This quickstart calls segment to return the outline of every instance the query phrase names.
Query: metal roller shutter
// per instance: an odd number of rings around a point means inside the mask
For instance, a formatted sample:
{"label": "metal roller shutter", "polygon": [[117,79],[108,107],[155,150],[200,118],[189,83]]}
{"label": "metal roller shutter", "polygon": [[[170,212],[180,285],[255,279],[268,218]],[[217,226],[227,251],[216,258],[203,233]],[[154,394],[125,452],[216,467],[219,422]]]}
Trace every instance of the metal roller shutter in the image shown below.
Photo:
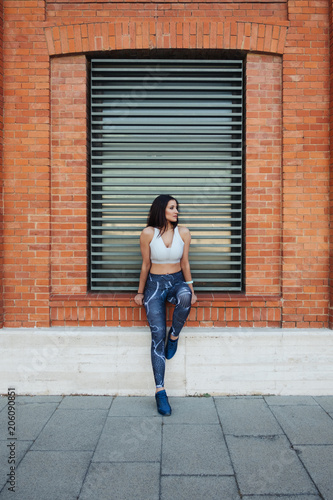
{"label": "metal roller shutter", "polygon": [[242,179],[243,65],[241,60],[207,60],[93,59],[91,65],[91,289],[105,291],[137,291],[141,262],[139,235],[146,223],[149,207],[158,194],[170,194],[180,202],[180,223],[189,227],[192,236],[190,263],[196,291],[240,291],[242,287]]}

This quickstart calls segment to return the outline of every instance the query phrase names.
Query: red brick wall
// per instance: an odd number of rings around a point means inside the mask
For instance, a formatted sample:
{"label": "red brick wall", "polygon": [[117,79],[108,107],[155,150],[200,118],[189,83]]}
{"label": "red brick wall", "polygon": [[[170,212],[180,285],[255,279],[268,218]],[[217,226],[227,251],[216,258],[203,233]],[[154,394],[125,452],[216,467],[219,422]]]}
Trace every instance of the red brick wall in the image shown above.
{"label": "red brick wall", "polygon": [[246,208],[245,233],[245,289],[247,295],[256,295],[260,293],[264,295],[281,295],[281,257],[282,253],[281,224],[281,206],[282,184],[281,180],[282,126],[282,57],[251,53],[247,56],[246,67],[246,150],[245,204]]}
{"label": "red brick wall", "polygon": [[16,327],[49,326],[50,225],[50,197],[49,186],[50,182],[49,105],[49,59],[43,26],[45,15],[45,5],[43,1],[29,0],[4,0],[4,104],[5,108],[4,135],[4,285],[5,326]]}
{"label": "red brick wall", "polygon": [[204,48],[242,51],[246,58],[246,221],[245,294],[201,294],[187,321],[189,326],[327,326],[329,307],[329,65],[329,12],[325,0],[256,3],[252,2],[134,2],[5,0],[5,142],[4,155],[6,170],[4,174],[5,208],[4,302],[7,326],[79,325],[146,325],[144,310],[134,305],[133,295],[89,294],[87,287],[87,143],[86,112],[87,78],[85,53],[126,49]]}
{"label": "red brick wall", "polygon": [[330,226],[330,270],[329,277],[330,297],[330,301],[329,320],[330,328],[333,328],[333,257],[332,253],[333,235],[333,0],[329,0],[329,12],[330,34],[330,38],[329,42],[330,48],[330,179]]}
{"label": "red brick wall", "polygon": [[283,207],[283,262],[282,275],[284,307],[282,320],[285,327],[319,327],[328,325],[329,227],[329,55],[328,49],[329,39],[329,20],[328,3],[324,1],[288,1],[290,23],[283,60],[283,189],[284,194]]}
{"label": "red brick wall", "polygon": [[51,64],[51,211],[52,230],[51,235],[51,294],[73,294],[86,293],[87,289],[88,265],[88,208],[89,196],[87,187],[89,180],[88,174],[87,141],[88,132],[87,111],[88,96],[87,89],[87,62],[84,54],[52,59]]}
{"label": "red brick wall", "polygon": [[1,1],[0,6],[0,329],[3,325],[3,6]]}

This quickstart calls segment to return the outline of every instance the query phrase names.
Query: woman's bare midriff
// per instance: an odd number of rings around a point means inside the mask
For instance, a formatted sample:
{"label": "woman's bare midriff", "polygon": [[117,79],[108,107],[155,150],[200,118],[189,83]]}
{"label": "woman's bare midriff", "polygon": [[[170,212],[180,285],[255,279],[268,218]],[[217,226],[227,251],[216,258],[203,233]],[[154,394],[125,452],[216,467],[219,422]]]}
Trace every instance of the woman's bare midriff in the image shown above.
{"label": "woman's bare midriff", "polygon": [[151,263],[150,273],[155,274],[161,274],[159,275],[166,274],[172,274],[181,271],[181,268],[180,263],[172,264],[157,264]]}

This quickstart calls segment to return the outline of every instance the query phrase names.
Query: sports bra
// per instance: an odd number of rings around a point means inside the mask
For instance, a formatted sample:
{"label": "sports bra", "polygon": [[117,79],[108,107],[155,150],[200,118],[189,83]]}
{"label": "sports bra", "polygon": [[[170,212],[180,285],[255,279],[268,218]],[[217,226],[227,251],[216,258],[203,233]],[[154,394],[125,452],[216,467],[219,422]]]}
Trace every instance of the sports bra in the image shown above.
{"label": "sports bra", "polygon": [[171,247],[166,247],[164,242],[160,234],[160,230],[158,228],[154,228],[154,235],[152,241],[150,242],[151,258],[151,262],[155,264],[168,264],[179,263],[183,255],[184,243],[179,233],[177,225],[174,230],[174,234]]}

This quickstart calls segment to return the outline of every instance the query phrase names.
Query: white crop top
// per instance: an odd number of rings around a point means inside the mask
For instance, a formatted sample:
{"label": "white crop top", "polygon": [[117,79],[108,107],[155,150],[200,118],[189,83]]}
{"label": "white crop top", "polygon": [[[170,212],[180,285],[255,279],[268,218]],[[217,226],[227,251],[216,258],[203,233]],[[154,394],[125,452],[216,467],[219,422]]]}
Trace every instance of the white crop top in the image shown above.
{"label": "white crop top", "polygon": [[151,258],[151,262],[155,264],[168,264],[179,263],[181,258],[182,258],[184,246],[184,242],[179,233],[177,225],[174,230],[174,234],[172,243],[171,247],[166,247],[162,238],[160,232],[158,228],[154,228],[154,235],[152,241],[150,242]]}

